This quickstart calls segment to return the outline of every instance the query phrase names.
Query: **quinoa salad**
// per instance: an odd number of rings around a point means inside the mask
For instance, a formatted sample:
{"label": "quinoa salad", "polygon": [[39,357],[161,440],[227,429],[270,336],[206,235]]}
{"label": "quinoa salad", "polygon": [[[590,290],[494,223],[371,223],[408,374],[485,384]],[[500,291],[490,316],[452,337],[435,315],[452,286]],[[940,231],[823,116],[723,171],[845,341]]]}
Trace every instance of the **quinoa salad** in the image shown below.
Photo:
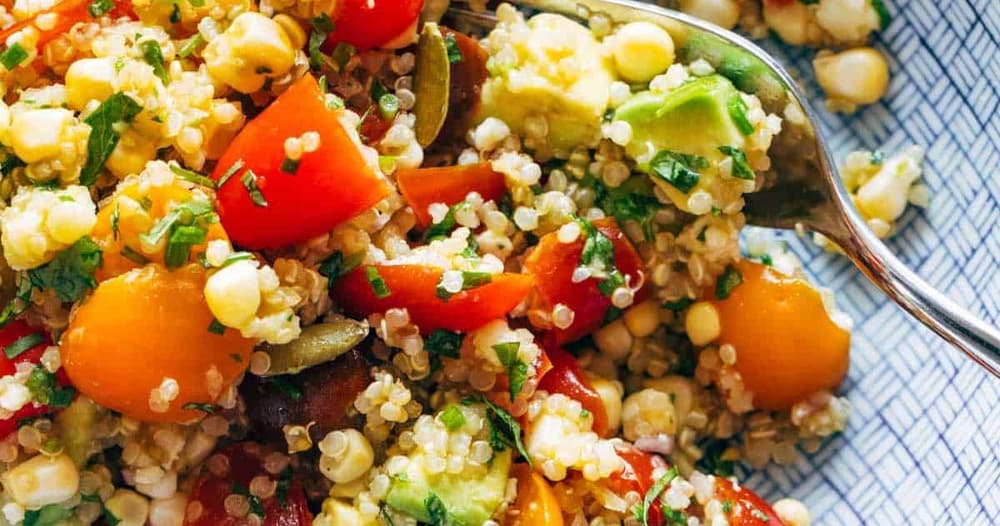
{"label": "quinoa salad", "polygon": [[[794,254],[745,225],[743,196],[761,187],[772,141],[801,111],[772,112],[704,60],[682,63],[670,34],[656,24],[520,12],[509,4],[462,5],[498,20],[487,33],[447,25],[441,0],[0,0],[0,449],[0,525],[303,526],[529,526],[809,526],[811,514],[794,495],[768,504],[736,477],[771,463],[791,463],[845,427],[849,407],[839,388],[848,370],[851,321],[836,308],[832,292],[810,283]],[[752,34],[769,28],[793,44],[838,48],[817,56],[817,75],[840,112],[881,98],[884,58],[862,44],[883,22],[878,0],[765,1],[681,1],[676,7]],[[922,152],[913,147],[896,155],[857,151],[846,159],[844,180],[876,234],[889,235],[908,202],[925,205],[929,195],[918,183]],[[845,83],[837,67],[874,81]]]}

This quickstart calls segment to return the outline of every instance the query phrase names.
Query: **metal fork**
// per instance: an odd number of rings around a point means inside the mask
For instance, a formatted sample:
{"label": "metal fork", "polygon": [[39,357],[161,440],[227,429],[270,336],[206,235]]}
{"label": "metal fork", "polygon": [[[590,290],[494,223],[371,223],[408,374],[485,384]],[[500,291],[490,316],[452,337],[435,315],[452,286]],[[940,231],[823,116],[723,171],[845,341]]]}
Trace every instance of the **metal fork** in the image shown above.
{"label": "metal fork", "polygon": [[[734,33],[680,12],[627,0],[507,0],[518,7],[561,14],[584,21],[596,14],[603,14],[615,22],[649,21],[664,27],[674,39],[679,61],[688,62],[701,58],[708,61],[722,74],[731,78],[741,90],[757,94],[766,109],[781,115],[789,104],[798,106],[805,118],[803,123],[785,122],[771,149],[772,167],[764,176],[763,185],[758,191],[747,195],[745,213],[749,224],[782,229],[807,229],[821,234],[838,245],[860,270],[902,308],[996,376],[1000,376],[1000,331],[977,317],[934,288],[909,269],[875,236],[855,210],[833,163],[826,142],[815,123],[816,118],[788,72],[771,56],[752,42]],[[446,18],[457,24],[486,29],[496,20],[485,14],[450,8]]]}

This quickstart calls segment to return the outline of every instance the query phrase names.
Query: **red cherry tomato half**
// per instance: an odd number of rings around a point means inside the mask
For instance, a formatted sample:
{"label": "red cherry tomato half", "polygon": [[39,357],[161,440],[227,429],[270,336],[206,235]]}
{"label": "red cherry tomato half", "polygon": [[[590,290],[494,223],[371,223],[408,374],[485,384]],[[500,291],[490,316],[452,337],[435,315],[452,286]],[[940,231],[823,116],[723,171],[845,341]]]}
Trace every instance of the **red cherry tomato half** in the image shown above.
{"label": "red cherry tomato half", "polygon": [[[16,23],[0,32],[0,42],[6,42],[9,37],[20,30],[29,26],[33,27],[38,33],[37,47],[41,49],[45,44],[68,31],[78,22],[92,21],[94,18],[88,10],[93,1],[89,0],[65,0],[57,2],[51,7],[33,15],[29,18]],[[125,17],[137,19],[130,0],[113,0],[113,6],[109,14],[112,18]],[[52,24],[45,23],[41,28],[36,21],[43,15],[55,15]]]}
{"label": "red cherry tomato half", "polygon": [[442,203],[449,206],[463,201],[470,192],[478,192],[484,201],[499,200],[506,192],[505,176],[492,169],[488,162],[467,166],[456,166],[398,170],[395,175],[401,192],[408,202],[421,225],[425,227],[432,222],[428,209],[431,204]]}
{"label": "red cherry tomato half", "polygon": [[[311,75],[304,75],[238,134],[221,158],[212,176],[217,182],[225,175],[232,174],[217,191],[219,215],[227,233],[236,244],[253,249],[278,248],[309,239],[369,209],[390,192],[388,186],[365,161],[359,149],[337,118],[337,111],[328,107],[317,82]],[[302,136],[305,132],[318,132],[321,143],[316,151],[303,154],[295,170],[287,166],[284,145],[286,138]]]}
{"label": "red cherry tomato half", "polygon": [[[0,377],[15,374],[18,364],[23,363],[39,364],[42,355],[47,347],[52,345],[50,338],[44,331],[30,327],[24,321],[16,320],[0,329],[0,349],[5,350],[17,341],[37,333],[42,340],[16,356],[12,359],[7,357],[6,352],[0,352]],[[29,418],[49,413],[53,410],[47,406],[30,402],[7,419],[0,420],[0,439],[17,430],[18,421]],[[69,383],[64,373],[60,370],[56,377],[59,384],[65,385]]]}
{"label": "red cherry tomato half", "polygon": [[[631,445],[621,445],[615,449],[619,456],[624,462],[623,470],[610,476],[607,480],[607,484],[610,490],[621,496],[625,495],[630,492],[636,492],[643,498],[656,481],[653,473],[659,468],[666,468],[667,464],[661,457],[644,452]],[[660,505],[657,500],[652,505],[648,514],[648,525],[653,526],[660,526],[664,524],[663,515],[660,511]]]}
{"label": "red cherry tomato half", "polygon": [[424,0],[341,0],[334,3],[335,7],[330,16],[334,23],[335,29],[328,38],[327,43],[348,43],[361,51],[390,44],[405,33],[414,30],[424,3]]}
{"label": "red cherry tomato half", "polygon": [[[224,476],[216,476],[209,467],[195,483],[191,494],[183,526],[308,526],[313,524],[301,483],[287,472],[276,475],[268,473],[264,468],[263,458],[268,451],[258,444],[246,442],[231,445],[219,454],[227,459],[228,468]],[[275,494],[267,499],[251,497],[251,513],[255,515],[263,512],[263,517],[246,516],[234,517],[227,512],[224,502],[233,493],[248,495],[251,481],[258,476],[265,476],[277,485]],[[195,515],[190,511],[192,502],[201,503],[201,513]]]}
{"label": "red cherry tomato half", "polygon": [[[529,253],[524,265],[526,271],[535,277],[539,293],[536,303],[531,307],[550,310],[557,304],[567,305],[574,313],[574,321],[567,329],[552,329],[557,344],[562,344],[576,340],[594,331],[602,325],[608,310],[612,305],[610,299],[601,292],[598,287],[600,280],[593,278],[577,283],[573,283],[572,276],[583,249],[585,239],[583,234],[573,244],[559,241],[556,231],[542,236],[535,248]],[[616,266],[633,286],[640,281],[643,266],[639,255],[612,218],[592,222],[594,226],[614,243],[614,257]],[[636,294],[635,304],[641,302],[645,296],[646,288]]]}
{"label": "red cherry tomato half", "polygon": [[[422,334],[426,335],[436,329],[463,332],[472,331],[494,320],[502,318],[522,301],[528,294],[532,285],[531,276],[506,273],[493,276],[489,283],[457,293],[446,300],[437,297],[437,286],[444,271],[437,268],[419,265],[383,265],[377,266],[363,265],[346,274],[335,283],[332,291],[336,301],[349,315],[364,317],[374,313],[382,313],[392,308],[406,308],[412,322],[418,326]],[[381,297],[376,293],[374,281],[380,279],[385,288]]]}
{"label": "red cherry tomato half", "polygon": [[730,526],[784,526],[784,522],[777,515],[769,504],[755,493],[744,487],[735,488],[732,482],[720,477],[716,477],[715,490],[715,497],[724,504],[724,508],[730,510],[726,513]]}
{"label": "red cherry tomato half", "polygon": [[606,410],[600,397],[587,379],[575,358],[568,352],[558,347],[547,346],[545,353],[552,364],[552,368],[542,379],[538,388],[551,393],[560,393],[581,403],[584,409],[590,412],[593,418],[593,430],[600,436],[604,436],[608,431],[608,420]]}

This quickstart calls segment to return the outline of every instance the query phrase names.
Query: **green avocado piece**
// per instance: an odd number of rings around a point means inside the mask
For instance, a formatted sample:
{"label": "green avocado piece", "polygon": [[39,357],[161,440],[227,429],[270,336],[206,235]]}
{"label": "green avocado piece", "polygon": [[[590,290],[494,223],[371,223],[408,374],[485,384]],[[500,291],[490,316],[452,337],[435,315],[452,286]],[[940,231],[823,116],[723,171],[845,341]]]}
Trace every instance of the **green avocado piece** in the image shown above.
{"label": "green avocado piece", "polygon": [[485,475],[477,480],[445,472],[438,474],[428,474],[423,467],[425,458],[422,454],[412,455],[405,475],[395,476],[385,501],[389,506],[413,517],[423,523],[433,523],[427,504],[437,496],[454,526],[480,526],[490,518],[501,503],[505,494],[512,459],[510,449],[495,454]]}
{"label": "green avocado piece", "polygon": [[91,455],[96,452],[97,447],[95,443],[93,429],[98,416],[99,408],[93,401],[83,396],[79,396],[55,417],[55,425],[58,431],[63,448],[66,453],[80,469],[85,466]]}
{"label": "green avocado piece", "polygon": [[633,138],[626,148],[627,153],[643,167],[659,150],[666,150],[716,159],[721,159],[720,146],[744,147],[745,141],[745,112],[737,107],[745,107],[735,86],[727,79],[719,75],[710,75],[689,82],[667,93],[641,92],[633,96],[616,110],[614,120],[626,121],[632,126]]}

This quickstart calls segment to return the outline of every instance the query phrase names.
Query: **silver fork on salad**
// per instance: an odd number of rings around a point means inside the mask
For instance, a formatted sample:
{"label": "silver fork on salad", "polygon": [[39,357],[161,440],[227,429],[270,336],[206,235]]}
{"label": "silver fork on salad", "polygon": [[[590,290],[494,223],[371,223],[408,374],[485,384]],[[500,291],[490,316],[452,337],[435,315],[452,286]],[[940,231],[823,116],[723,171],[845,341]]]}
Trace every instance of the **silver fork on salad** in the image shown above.
{"label": "silver fork on salad", "polygon": [[[821,234],[838,245],[857,267],[903,309],[994,375],[1000,376],[1000,330],[979,318],[930,285],[900,261],[870,229],[856,211],[831,159],[831,155],[812,111],[789,73],[769,54],[742,36],[681,12],[628,0],[506,0],[520,8],[560,14],[585,21],[599,13],[618,23],[645,21],[655,23],[666,29],[676,42],[678,58],[686,64],[702,58],[743,91],[757,95],[765,109],[781,114],[792,104],[805,118],[786,123],[783,131],[776,136],[770,152],[772,166],[762,177],[757,191],[745,195],[744,213],[749,224],[780,229],[807,230]],[[450,7],[445,18],[469,27],[487,29],[497,22],[492,15]]]}

